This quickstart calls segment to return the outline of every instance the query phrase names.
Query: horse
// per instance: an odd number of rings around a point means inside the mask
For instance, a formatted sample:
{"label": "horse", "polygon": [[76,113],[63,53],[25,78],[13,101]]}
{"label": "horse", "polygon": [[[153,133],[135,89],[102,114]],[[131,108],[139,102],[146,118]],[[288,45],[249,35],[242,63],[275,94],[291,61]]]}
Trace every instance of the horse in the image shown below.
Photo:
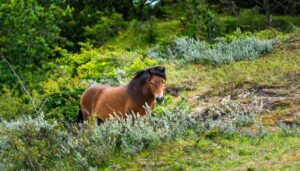
{"label": "horse", "polygon": [[113,87],[105,85],[98,84],[90,87],[84,91],[80,98],[80,106],[79,113],[78,122],[83,122],[84,120],[88,120],[90,116],[95,115],[100,123],[107,121],[110,117],[114,117],[125,118],[128,114],[133,113],[138,114],[142,116],[146,114],[145,107],[146,103],[152,111],[154,109],[155,101],[160,104],[164,99],[164,93],[166,77],[165,68],[160,66],[150,68],[146,69],[136,72],[133,78],[127,85],[123,86]]}

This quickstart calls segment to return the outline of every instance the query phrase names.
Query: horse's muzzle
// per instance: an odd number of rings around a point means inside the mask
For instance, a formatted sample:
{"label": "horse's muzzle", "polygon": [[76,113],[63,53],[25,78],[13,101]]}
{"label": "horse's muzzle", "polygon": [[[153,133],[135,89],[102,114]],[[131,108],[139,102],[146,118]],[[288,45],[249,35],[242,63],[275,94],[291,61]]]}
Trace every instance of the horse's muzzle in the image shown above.
{"label": "horse's muzzle", "polygon": [[162,97],[156,97],[157,104],[158,103],[162,103],[164,99],[163,95]]}

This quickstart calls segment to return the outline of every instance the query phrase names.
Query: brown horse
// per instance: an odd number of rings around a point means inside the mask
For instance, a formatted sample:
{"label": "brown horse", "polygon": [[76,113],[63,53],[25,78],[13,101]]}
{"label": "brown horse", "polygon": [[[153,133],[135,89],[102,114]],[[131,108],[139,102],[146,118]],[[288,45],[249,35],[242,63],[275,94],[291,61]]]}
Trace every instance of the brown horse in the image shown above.
{"label": "brown horse", "polygon": [[94,114],[97,116],[98,121],[102,122],[108,120],[110,116],[114,116],[116,115],[121,118],[125,118],[127,114],[134,113],[139,113],[141,116],[146,114],[144,107],[145,104],[149,105],[152,110],[154,107],[154,99],[159,103],[163,101],[164,97],[163,94],[164,90],[164,86],[166,79],[165,68],[158,66],[147,69],[139,71],[135,74],[134,78],[130,81],[128,85],[116,87],[112,87],[103,85],[94,85],[85,90],[80,99],[80,110],[79,121],[82,121],[88,119],[88,117]]}

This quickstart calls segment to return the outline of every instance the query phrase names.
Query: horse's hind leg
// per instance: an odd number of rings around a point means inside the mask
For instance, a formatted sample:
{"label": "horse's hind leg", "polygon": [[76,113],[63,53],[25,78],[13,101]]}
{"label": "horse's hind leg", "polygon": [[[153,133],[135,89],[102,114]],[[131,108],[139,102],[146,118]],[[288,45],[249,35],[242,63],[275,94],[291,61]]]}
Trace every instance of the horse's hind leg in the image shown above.
{"label": "horse's hind leg", "polygon": [[81,111],[81,107],[79,104],[79,108],[76,122],[79,123],[83,123],[84,119],[84,116],[82,110]]}
{"label": "horse's hind leg", "polygon": [[99,125],[103,123],[104,123],[104,121],[98,117],[97,118],[97,125]]}

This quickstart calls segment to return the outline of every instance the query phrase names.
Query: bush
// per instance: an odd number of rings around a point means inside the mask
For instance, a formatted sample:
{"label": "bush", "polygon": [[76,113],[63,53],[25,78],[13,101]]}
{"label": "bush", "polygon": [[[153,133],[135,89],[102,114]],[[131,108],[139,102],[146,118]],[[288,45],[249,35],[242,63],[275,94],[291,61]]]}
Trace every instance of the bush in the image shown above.
{"label": "bush", "polygon": [[112,15],[108,17],[106,16],[102,16],[98,22],[94,25],[92,26],[88,26],[84,27],[85,32],[84,30],[83,36],[87,42],[89,42],[95,46],[99,46],[103,45],[103,44],[114,36],[118,35],[118,33],[122,30],[126,28],[126,23],[123,19],[121,15],[116,13],[113,13]]}
{"label": "bush", "polygon": [[196,6],[198,7],[191,7],[191,10],[196,10],[192,12],[188,12],[186,17],[183,19],[182,24],[185,28],[184,29],[184,35],[195,38],[199,39],[203,39],[211,41],[214,38],[220,35],[220,27],[217,14],[206,6],[200,5]]}
{"label": "bush", "polygon": [[[254,116],[260,113],[261,105],[254,100],[252,104],[246,106],[228,101],[221,106],[210,111],[214,113],[200,119],[190,114],[186,111],[177,109],[171,112],[166,110],[163,115],[158,117],[149,114],[143,117],[131,115],[125,120],[112,119],[98,126],[78,129],[75,125],[68,125],[64,127],[56,122],[50,123],[44,120],[42,115],[35,119],[29,118],[23,118],[13,121],[4,121],[0,122],[0,164],[0,169],[17,170],[21,169],[40,170],[50,169],[59,170],[65,167],[71,167],[72,169],[85,170],[91,167],[97,167],[102,165],[112,156],[127,154],[133,154],[157,144],[180,137],[203,134],[212,138],[216,135],[221,135],[227,133],[231,133],[236,131],[236,127],[245,125],[239,123],[239,117],[244,116],[249,124],[254,122]],[[211,131],[219,134],[212,134]]]}
{"label": "bush", "polygon": [[30,114],[33,110],[33,108],[30,102],[29,103],[29,98],[25,95],[19,95],[18,91],[14,90],[9,90],[11,89],[4,88],[0,94],[0,120],[2,119],[9,120],[17,118],[19,116],[23,116],[26,114]]}
{"label": "bush", "polygon": [[203,63],[222,64],[234,61],[236,61],[255,58],[262,54],[272,51],[273,41],[271,40],[259,40],[254,37],[250,37],[243,39],[233,40],[231,43],[221,42],[211,45],[203,41],[199,41],[191,38],[182,37],[184,38],[179,38],[175,39],[173,43],[169,46],[168,46],[166,51],[164,52],[163,57],[169,59],[178,59],[184,63]]}
{"label": "bush", "polygon": [[9,1],[1,2],[0,7],[0,42],[1,46],[0,53],[4,54],[8,59],[16,64],[23,66],[26,64],[39,64],[45,61],[54,56],[53,49],[58,46],[58,45],[61,40],[60,34],[60,29],[57,24],[61,19],[60,15],[66,13],[62,9],[57,6],[53,4],[46,8],[41,5],[35,0],[17,0],[15,1]]}

